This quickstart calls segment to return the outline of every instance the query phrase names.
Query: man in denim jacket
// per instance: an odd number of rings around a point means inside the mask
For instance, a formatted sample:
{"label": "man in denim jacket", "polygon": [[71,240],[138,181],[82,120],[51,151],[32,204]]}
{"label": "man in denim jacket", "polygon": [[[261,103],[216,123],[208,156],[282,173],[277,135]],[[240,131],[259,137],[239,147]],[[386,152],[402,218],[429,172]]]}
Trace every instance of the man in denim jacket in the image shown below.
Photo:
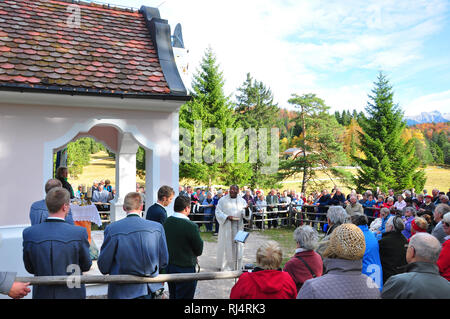
{"label": "man in denim jacket", "polygon": [[[30,213],[29,218],[30,216],[31,225],[34,225],[42,223],[48,218],[49,214],[45,201],[45,199],[41,200],[33,203],[30,209]],[[53,188],[58,187],[62,187],[62,183],[56,179],[51,179],[46,182],[45,186],[45,190],[46,194]],[[74,223],[71,211],[70,210],[65,219],[68,224],[74,225]]]}
{"label": "man in denim jacket", "polygon": [[[23,232],[23,258],[25,267],[28,272],[37,276],[65,276],[74,274],[79,275],[90,269],[92,263],[89,252],[89,245],[87,232],[84,228],[68,224],[65,220],[70,209],[70,195],[68,191],[61,187],[57,187],[50,190],[47,195],[45,200],[49,213],[49,217],[42,223],[26,228]],[[69,285],[38,285],[33,288],[33,299],[83,299],[87,296],[84,284],[76,284],[76,281],[73,286]]]}
{"label": "man in denim jacket", "polygon": [[[98,261],[98,266],[102,274],[117,275],[132,275],[146,277],[155,277],[168,265],[168,253],[165,234],[163,226],[159,223],[141,218],[141,214],[143,207],[143,203],[142,198],[139,193],[132,192],[127,194],[124,200],[123,208],[127,213],[127,217],[121,220],[115,222],[107,226],[104,232],[104,240]],[[153,299],[162,292],[163,286],[161,283],[152,284],[146,283],[140,284],[109,284],[108,289],[108,299]]]}

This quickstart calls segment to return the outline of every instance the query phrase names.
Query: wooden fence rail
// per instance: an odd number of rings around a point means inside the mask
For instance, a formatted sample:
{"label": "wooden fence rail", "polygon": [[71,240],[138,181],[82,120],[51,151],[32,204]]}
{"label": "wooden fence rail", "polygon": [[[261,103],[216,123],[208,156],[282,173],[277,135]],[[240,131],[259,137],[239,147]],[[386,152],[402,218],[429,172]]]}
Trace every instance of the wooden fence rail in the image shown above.
{"label": "wooden fence rail", "polygon": [[[250,205],[249,208],[252,212],[252,217],[249,223],[245,223],[245,228],[252,230],[265,230],[265,222],[276,221],[274,220],[281,222],[283,226],[299,225],[305,223],[310,223],[315,225],[326,224],[327,222],[326,218],[327,212],[321,213],[317,210],[321,207],[322,211],[326,211],[333,205],[316,206],[318,205],[298,205],[291,203],[277,203],[279,204],[267,205]],[[199,213],[197,209],[208,206],[206,205],[195,205],[195,213],[191,213],[189,217],[192,221],[198,224],[216,223],[214,214],[211,219],[207,221],[202,218],[207,214]],[[372,207],[364,207],[364,210],[380,210],[380,208]],[[278,206],[277,211],[268,211],[267,208],[274,208]],[[369,224],[376,217],[368,216]],[[259,208],[263,208],[263,212],[259,213],[255,210]],[[260,227],[255,227],[255,222],[262,226]],[[279,206],[283,207],[281,210]]]}
{"label": "wooden fence rail", "polygon": [[222,272],[187,273],[177,274],[161,274],[155,277],[143,277],[131,275],[84,275],[78,276],[74,275],[68,276],[49,276],[27,277],[16,277],[16,281],[21,282],[30,283],[30,285],[66,285],[75,281],[81,284],[107,284],[111,283],[116,284],[131,284],[154,283],[175,282],[208,280],[231,279],[238,278],[242,273],[242,271],[226,271]]}

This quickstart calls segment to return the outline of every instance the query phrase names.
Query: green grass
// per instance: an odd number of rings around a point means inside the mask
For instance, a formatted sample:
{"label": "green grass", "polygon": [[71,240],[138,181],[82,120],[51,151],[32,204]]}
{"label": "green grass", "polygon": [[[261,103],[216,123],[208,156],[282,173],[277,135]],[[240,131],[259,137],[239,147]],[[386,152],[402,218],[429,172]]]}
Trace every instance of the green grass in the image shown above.
{"label": "green grass", "polygon": [[[282,261],[281,268],[283,268],[286,262],[289,261],[294,254],[297,246],[293,238],[293,234],[295,229],[294,225],[290,227],[283,227],[275,229],[266,230],[260,233],[266,236],[271,240],[273,240],[279,243],[283,252],[283,257]],[[319,232],[319,241],[325,235],[321,232]]]}
{"label": "green grass", "polygon": [[201,230],[200,233],[200,235],[203,241],[215,243],[217,243],[217,240],[218,236],[213,236],[213,233],[211,232],[207,232],[203,230]]}
{"label": "green grass", "polygon": [[267,236],[271,240],[273,240],[280,244],[283,252],[283,258],[281,268],[283,268],[286,262],[291,259],[295,252],[296,244],[293,238],[293,233],[295,229],[292,225],[292,227],[283,227],[276,229],[268,229],[264,231],[261,231],[261,235]]}

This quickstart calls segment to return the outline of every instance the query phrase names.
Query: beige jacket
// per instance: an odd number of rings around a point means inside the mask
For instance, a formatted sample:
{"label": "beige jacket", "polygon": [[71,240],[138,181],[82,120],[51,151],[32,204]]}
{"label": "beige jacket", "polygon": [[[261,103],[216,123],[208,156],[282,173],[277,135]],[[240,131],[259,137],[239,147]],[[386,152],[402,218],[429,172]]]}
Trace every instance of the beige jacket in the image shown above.
{"label": "beige jacket", "polygon": [[364,214],[364,211],[362,205],[358,202],[356,202],[353,206],[351,203],[347,205],[345,209],[348,214],[348,215],[352,216],[358,214]]}

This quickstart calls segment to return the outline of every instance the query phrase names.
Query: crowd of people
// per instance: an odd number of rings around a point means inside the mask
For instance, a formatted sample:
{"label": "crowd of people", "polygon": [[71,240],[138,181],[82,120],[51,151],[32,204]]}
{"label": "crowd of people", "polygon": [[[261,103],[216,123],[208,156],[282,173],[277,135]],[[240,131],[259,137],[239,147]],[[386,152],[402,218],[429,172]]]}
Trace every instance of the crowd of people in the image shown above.
{"label": "crowd of people", "polygon": [[[312,204],[326,209],[326,220],[324,237],[320,241],[317,229],[305,224],[295,229],[293,236],[297,246],[295,254],[285,265],[281,272],[282,250],[276,242],[264,243],[258,250],[256,254],[257,267],[251,272],[243,274],[231,291],[230,298],[243,299],[267,298],[274,299],[296,298],[301,299],[376,299],[380,298],[391,299],[433,299],[450,298],[450,208],[447,195],[434,189],[431,196],[424,193],[415,195],[413,191],[407,190],[394,197],[390,190],[387,197],[383,194],[378,194],[378,200],[374,203],[372,193],[368,191],[360,196],[353,192],[343,200],[343,196],[338,189],[329,194],[323,190]],[[290,274],[282,276],[282,272]]]}
{"label": "crowd of people", "polygon": [[[432,195],[427,194],[427,189],[417,195],[414,190],[405,190],[396,196],[391,188],[386,194],[377,189],[375,193],[369,190],[360,195],[353,189],[346,197],[339,188],[333,188],[330,194],[326,188],[320,192],[316,191],[306,196],[293,190],[284,190],[272,189],[268,191],[266,195],[264,190],[244,187],[239,194],[248,204],[247,213],[251,213],[257,228],[262,228],[262,216],[268,216],[267,228],[277,227],[281,224],[286,226],[286,218],[280,218],[284,216],[278,211],[286,212],[287,207],[291,208],[293,212],[307,212],[302,217],[314,227],[326,231],[326,213],[329,206],[343,206],[350,216],[357,214],[363,214],[368,217],[372,231],[376,231],[379,238],[384,231],[384,225],[388,215],[399,213],[409,219],[405,233],[409,233],[412,214],[414,211],[414,217],[423,217],[426,221],[429,228],[433,227],[433,213],[436,206],[441,203],[448,204],[450,193],[441,192],[437,189],[432,189]],[[215,208],[220,198],[228,193],[227,189],[204,188],[185,185],[179,187],[179,193],[191,198],[192,211],[191,218],[197,222],[204,222],[206,230],[213,231],[213,224],[215,213]],[[214,235],[218,233],[219,223],[215,223]],[[382,208],[388,208],[389,214],[385,215],[386,209],[382,213]],[[194,215],[199,212],[198,218]]]}
{"label": "crowd of people", "polygon": [[[294,256],[281,268],[283,253],[279,244],[272,240],[261,244],[256,253],[256,267],[243,273],[230,292],[230,299],[289,298],[307,299],[334,298],[448,298],[450,293],[450,208],[447,195],[435,190],[429,195],[408,190],[397,196],[377,194],[384,201],[373,204],[373,194],[369,191],[359,196],[353,192],[346,197],[336,188],[329,194],[324,190],[311,201],[294,192],[270,190],[266,196],[262,190],[239,189],[235,184],[228,189],[206,190],[180,187],[178,197],[170,186],[163,186],[158,190],[157,201],[145,211],[142,194],[134,191],[125,196],[123,207],[128,217],[109,224],[104,231],[104,239],[98,259],[98,268],[104,275],[123,275],[130,274],[145,277],[154,277],[162,274],[196,273],[197,259],[203,253],[203,243],[199,228],[190,216],[195,207],[203,206],[204,216],[212,216],[218,224],[217,266],[219,271],[242,270],[242,244],[234,240],[237,233],[243,229],[243,220],[251,218],[259,200],[283,206],[294,202],[299,206],[306,205],[324,209],[325,219],[322,239],[315,225],[302,224],[292,232],[296,247]],[[33,204],[29,214],[33,224],[23,231],[23,258],[26,270],[36,276],[60,276],[69,275],[67,266],[77,266],[79,275],[89,270],[92,264],[86,230],[73,225],[69,218],[71,194],[59,179],[51,179],[45,184],[46,198]],[[115,284],[108,284],[108,298],[122,298],[157,299],[165,295],[163,283]],[[75,287],[63,285],[38,285],[33,288],[33,298],[55,299],[60,298],[86,298],[86,287],[81,284]],[[20,299],[30,292],[28,283],[15,282],[13,273],[0,273],[0,292]],[[194,299],[197,281],[169,281],[169,299]],[[173,212],[168,218],[167,208],[173,201]]]}
{"label": "crowd of people", "polygon": [[[232,290],[230,297],[239,299],[286,298],[448,298],[450,289],[450,230],[449,226],[450,216],[449,195],[434,188],[430,196],[425,189],[417,195],[414,190],[405,190],[396,196],[391,188],[385,195],[379,189],[358,194],[353,189],[346,197],[338,187],[329,192],[325,190],[305,196],[290,190],[280,191],[272,188],[266,196],[263,190],[252,190],[244,187],[238,194],[248,204],[244,209],[248,218],[252,214],[256,217],[265,210],[275,213],[289,205],[299,212],[304,206],[308,215],[313,215],[308,226],[305,222],[293,232],[297,247],[294,257],[280,270],[282,255],[281,247],[275,242],[264,243],[256,253],[257,267],[250,272],[243,274]],[[203,213],[205,223],[212,220],[219,200],[229,194],[228,190],[203,189],[186,186],[179,189],[179,193],[192,199],[192,205],[209,209]],[[269,228],[279,226],[276,219],[267,221]],[[413,276],[421,279],[412,285],[407,281]],[[319,241],[319,230],[323,231],[324,237]],[[228,258],[235,261],[233,251]],[[427,288],[426,281],[433,283]],[[321,221],[322,227],[317,227]]]}

